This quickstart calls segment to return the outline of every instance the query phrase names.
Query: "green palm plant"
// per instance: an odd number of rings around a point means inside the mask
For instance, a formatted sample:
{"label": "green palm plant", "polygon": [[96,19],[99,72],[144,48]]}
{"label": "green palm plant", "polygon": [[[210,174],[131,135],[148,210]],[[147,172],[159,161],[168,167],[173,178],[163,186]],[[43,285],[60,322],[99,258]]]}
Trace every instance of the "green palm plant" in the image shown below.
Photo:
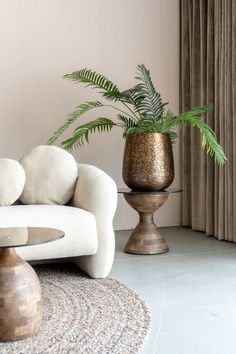
{"label": "green palm plant", "polygon": [[[199,130],[202,138],[202,147],[206,149],[208,154],[213,157],[218,164],[222,164],[226,161],[226,157],[222,148],[218,143],[214,132],[202,118],[204,114],[212,112],[213,108],[211,105],[205,105],[200,107],[196,107],[189,111],[176,115],[172,111],[164,109],[167,103],[163,103],[160,95],[156,90],[152,82],[149,70],[141,63],[137,68],[137,74],[136,78],[138,82],[134,87],[125,91],[120,91],[117,86],[104,76],[89,69],[84,69],[63,76],[68,79],[77,83],[82,83],[93,88],[99,89],[101,94],[106,99],[106,104],[99,101],[90,101],[83,103],[76,107],[75,111],[67,115],[62,125],[55,131],[53,135],[48,141],[49,145],[54,143],[64,131],[76,121],[81,116],[91,110],[103,107],[110,107],[117,111],[117,122],[105,117],[101,117],[79,126],[75,129],[71,137],[61,142],[61,146],[69,151],[89,142],[89,136],[91,133],[109,131],[115,126],[122,128],[124,137],[146,133],[152,133],[156,132],[170,134],[173,143],[177,136],[175,129],[179,126],[191,125]],[[124,109],[117,105],[116,102],[123,105]]]}

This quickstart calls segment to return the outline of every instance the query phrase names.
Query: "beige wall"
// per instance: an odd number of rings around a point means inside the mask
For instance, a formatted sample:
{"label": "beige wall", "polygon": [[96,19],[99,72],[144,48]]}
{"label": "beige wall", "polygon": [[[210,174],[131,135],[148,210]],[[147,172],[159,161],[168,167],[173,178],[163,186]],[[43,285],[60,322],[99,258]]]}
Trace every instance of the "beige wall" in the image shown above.
{"label": "beige wall", "polygon": [[[106,75],[119,85],[120,89],[125,89],[134,84],[134,76],[137,64],[144,63],[151,71],[154,82],[162,94],[164,101],[169,101],[172,109],[178,112],[178,0],[0,0],[0,45],[1,49],[0,66],[0,103],[1,109],[0,156],[16,159],[33,146],[45,143],[50,135],[61,122],[63,117],[82,101],[99,97],[95,92],[62,80],[63,74],[86,67],[92,68]],[[78,161],[94,164],[103,169],[113,177],[119,186],[123,186],[121,174],[123,147],[124,142],[121,136],[121,131],[114,129],[113,133],[93,136],[91,144],[74,153]],[[180,221],[180,194],[170,197],[158,214],[159,226],[178,225]],[[115,228],[129,228],[135,225],[137,218],[136,213],[129,208],[120,196],[115,222]],[[174,185],[179,187],[179,161],[178,146],[175,150],[176,177]],[[91,114],[87,117],[97,117]]]}

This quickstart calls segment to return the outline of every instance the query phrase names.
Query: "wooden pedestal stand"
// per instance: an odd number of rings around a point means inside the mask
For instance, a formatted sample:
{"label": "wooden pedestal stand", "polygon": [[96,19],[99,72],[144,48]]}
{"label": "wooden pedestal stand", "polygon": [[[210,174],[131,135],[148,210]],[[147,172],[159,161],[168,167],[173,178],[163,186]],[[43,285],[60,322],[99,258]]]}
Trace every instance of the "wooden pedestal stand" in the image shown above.
{"label": "wooden pedestal stand", "polygon": [[139,216],[139,222],[130,237],[124,250],[126,253],[139,254],[156,254],[168,252],[169,248],[163,236],[162,236],[153,219],[154,212],[160,208],[164,204],[168,197],[170,193],[180,192],[180,190],[174,189],[168,189],[165,191],[150,192],[138,191],[131,191],[128,189],[119,189],[118,192],[124,194],[124,197],[128,204],[138,212]]}

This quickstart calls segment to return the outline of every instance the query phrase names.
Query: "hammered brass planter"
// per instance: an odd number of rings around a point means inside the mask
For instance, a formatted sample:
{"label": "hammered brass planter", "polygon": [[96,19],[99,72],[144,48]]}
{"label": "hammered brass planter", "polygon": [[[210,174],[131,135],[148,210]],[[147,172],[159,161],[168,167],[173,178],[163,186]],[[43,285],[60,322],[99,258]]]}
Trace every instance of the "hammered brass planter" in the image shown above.
{"label": "hammered brass planter", "polygon": [[133,190],[137,190],[156,191],[165,189],[173,182],[174,176],[174,166],[172,146],[171,140],[169,134],[157,133],[147,133],[143,134],[137,135],[127,137],[125,145],[123,163],[123,179],[126,185]]}

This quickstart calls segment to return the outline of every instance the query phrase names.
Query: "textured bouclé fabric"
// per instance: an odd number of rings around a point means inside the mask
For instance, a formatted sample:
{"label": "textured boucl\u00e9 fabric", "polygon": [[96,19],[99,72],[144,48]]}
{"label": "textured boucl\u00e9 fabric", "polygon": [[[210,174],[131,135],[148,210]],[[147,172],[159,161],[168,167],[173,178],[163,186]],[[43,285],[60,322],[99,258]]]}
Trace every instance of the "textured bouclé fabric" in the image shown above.
{"label": "textured boucl\u00e9 fabric", "polygon": [[25,183],[25,173],[22,167],[18,161],[13,160],[5,158],[0,158],[0,206],[8,206],[14,203],[20,196],[23,190]]}
{"label": "textured boucl\u00e9 fabric", "polygon": [[77,164],[73,156],[64,150],[55,146],[40,145],[34,148],[23,156],[20,161],[25,171],[26,177],[26,181],[24,189],[20,199],[23,204],[65,204],[72,198],[78,174],[78,169]]}

